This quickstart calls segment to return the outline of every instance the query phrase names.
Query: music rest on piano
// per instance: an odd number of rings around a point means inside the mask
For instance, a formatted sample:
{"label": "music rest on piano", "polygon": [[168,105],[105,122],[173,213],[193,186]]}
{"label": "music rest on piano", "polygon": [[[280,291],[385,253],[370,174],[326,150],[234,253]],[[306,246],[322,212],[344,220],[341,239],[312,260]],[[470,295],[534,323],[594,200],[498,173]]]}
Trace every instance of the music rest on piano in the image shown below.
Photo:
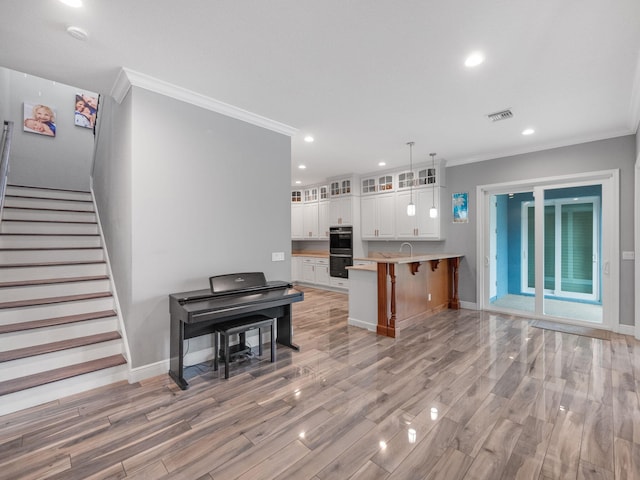
{"label": "music rest on piano", "polygon": [[262,272],[249,272],[214,276],[209,279],[211,289],[170,294],[170,366],[169,375],[183,391],[190,386],[184,376],[184,340],[214,332],[216,325],[224,322],[254,316],[258,314],[277,319],[277,343],[299,351],[298,346],[293,343],[293,328],[290,304],[304,300],[304,293],[294,289],[290,283],[281,281],[267,281]]}

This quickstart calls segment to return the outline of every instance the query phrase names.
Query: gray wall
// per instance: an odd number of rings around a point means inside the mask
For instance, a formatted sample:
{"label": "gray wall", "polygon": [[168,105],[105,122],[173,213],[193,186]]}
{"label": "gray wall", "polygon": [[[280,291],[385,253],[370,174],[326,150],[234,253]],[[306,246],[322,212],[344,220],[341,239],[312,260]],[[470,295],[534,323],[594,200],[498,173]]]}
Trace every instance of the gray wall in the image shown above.
{"label": "gray wall", "polygon": [[[289,137],[279,134],[138,88],[133,87],[123,105],[112,105],[111,134],[98,140],[99,145],[94,177],[100,211],[119,296],[122,303],[132,355],[132,366],[137,367],[169,359],[169,317],[168,294],[195,289],[208,288],[208,276],[243,271],[264,271],[268,279],[289,280],[291,275],[290,254],[290,216],[289,195],[291,154]],[[208,339],[193,339],[189,347],[192,352],[209,345]],[[286,262],[271,262],[271,252],[285,251]],[[127,187],[115,187],[117,182],[125,182]],[[114,143],[109,147],[102,147],[103,142]]]}
{"label": "gray wall", "polygon": [[[443,213],[450,217],[451,207],[451,192],[469,192],[469,224],[454,224],[445,220],[446,240],[437,251],[448,251],[464,253],[465,257],[461,265],[460,282],[460,297],[463,301],[476,302],[476,284],[477,280],[476,261],[476,211],[477,205],[476,186],[527,179],[611,169],[620,169],[620,251],[634,251],[633,225],[635,144],[635,136],[631,135],[622,137],[492,160],[447,168],[447,190],[442,207]],[[634,325],[634,262],[621,260],[620,269],[620,324]]]}
{"label": "gray wall", "polygon": [[[10,163],[9,183],[79,190],[88,190],[94,143],[93,130],[74,126],[74,106],[76,93],[84,93],[94,96],[98,95],[77,88],[0,67],[0,112],[5,120],[14,121],[14,130]],[[23,102],[34,104],[45,104],[56,110],[56,138],[23,131]]]}
{"label": "gray wall", "polygon": [[132,300],[132,258],[131,249],[132,223],[131,219],[132,197],[132,135],[131,94],[127,96],[119,106],[111,97],[103,97],[101,104],[100,121],[97,126],[97,135],[95,164],[93,174],[93,188],[100,220],[107,245],[111,267],[126,328],[129,329],[128,323]]}

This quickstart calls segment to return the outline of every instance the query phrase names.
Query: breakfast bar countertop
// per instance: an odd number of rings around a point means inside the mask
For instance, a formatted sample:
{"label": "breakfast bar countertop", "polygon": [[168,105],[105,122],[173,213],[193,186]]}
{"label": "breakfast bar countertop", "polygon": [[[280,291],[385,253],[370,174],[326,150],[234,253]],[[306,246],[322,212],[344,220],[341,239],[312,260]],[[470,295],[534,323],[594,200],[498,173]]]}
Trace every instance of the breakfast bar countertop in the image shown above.
{"label": "breakfast bar countertop", "polygon": [[365,261],[380,263],[389,263],[400,264],[438,260],[463,257],[465,255],[452,253],[442,253],[410,255],[406,255],[390,253],[374,253],[372,256],[360,258],[354,258],[354,260]]}

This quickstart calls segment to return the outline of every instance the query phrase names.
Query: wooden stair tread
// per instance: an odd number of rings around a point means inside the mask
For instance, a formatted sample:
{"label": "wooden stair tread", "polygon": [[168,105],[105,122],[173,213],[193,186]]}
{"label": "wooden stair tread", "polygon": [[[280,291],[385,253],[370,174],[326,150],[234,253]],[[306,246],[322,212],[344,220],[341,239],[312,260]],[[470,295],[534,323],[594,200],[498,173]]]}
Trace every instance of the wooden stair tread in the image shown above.
{"label": "wooden stair tread", "polygon": [[42,200],[61,201],[76,202],[85,203],[92,203],[92,200],[75,199],[69,198],[58,198],[42,196],[38,196],[30,195],[31,196],[24,195],[6,194],[4,198],[25,199],[33,199]]}
{"label": "wooden stair tread", "polygon": [[59,192],[74,193],[90,194],[90,191],[71,189],[67,189],[51,187],[47,187],[30,185],[25,185],[13,184],[9,183],[5,186],[8,187],[26,189],[34,189]]}
{"label": "wooden stair tread", "polygon": [[0,282],[0,288],[20,287],[27,286],[45,285],[67,283],[73,283],[100,280],[108,280],[108,275],[97,275],[95,276],[69,277],[42,279],[28,280],[9,282]]}
{"label": "wooden stair tread", "polygon": [[44,305],[58,303],[62,303],[82,300],[86,300],[110,297],[112,296],[112,292],[98,292],[94,293],[82,294],[46,298],[22,300],[18,301],[0,303],[0,309],[24,307]]}
{"label": "wooden stair tread", "polygon": [[83,221],[61,220],[49,220],[27,219],[3,219],[3,222],[30,223],[36,223],[43,224],[41,223],[54,224],[76,224],[93,225],[97,225],[97,222],[93,221]]}
{"label": "wooden stair tread", "polygon": [[0,248],[0,252],[30,251],[54,251],[77,250],[102,250],[102,247],[96,246],[85,246],[69,247],[58,246],[54,247],[4,247]]}
{"label": "wooden stair tread", "polygon": [[82,213],[87,213],[91,214],[96,213],[92,210],[83,210],[71,209],[44,207],[31,207],[9,206],[4,206],[2,210],[8,210],[6,209],[15,210],[38,211],[55,212],[59,212]]}
{"label": "wooden stair tread", "polygon": [[106,342],[119,339],[122,337],[117,331],[114,331],[74,338],[44,344],[34,345],[27,347],[1,352],[0,353],[0,362],[5,362],[64,350]]}
{"label": "wooden stair tread", "polygon": [[115,355],[73,365],[5,381],[0,383],[0,396],[21,391],[27,389],[80,375],[121,365],[126,364],[126,360],[122,354]]}
{"label": "wooden stair tread", "polygon": [[48,327],[93,320],[115,316],[118,314],[113,310],[105,310],[94,312],[57,317],[16,323],[4,325],[0,325],[0,334],[16,332]]}
{"label": "wooden stair tread", "polygon": [[64,260],[66,261],[48,262],[20,263],[10,264],[0,264],[0,268],[18,268],[29,267],[52,266],[77,265],[88,264],[95,264],[106,263],[105,260],[92,260],[70,261]]}
{"label": "wooden stair tread", "polygon": [[98,233],[43,233],[38,233],[28,232],[30,233],[23,232],[19,233],[10,232],[6,233],[0,233],[0,237],[3,236],[34,236],[38,237],[55,236],[78,236],[82,237],[93,236],[99,236]]}

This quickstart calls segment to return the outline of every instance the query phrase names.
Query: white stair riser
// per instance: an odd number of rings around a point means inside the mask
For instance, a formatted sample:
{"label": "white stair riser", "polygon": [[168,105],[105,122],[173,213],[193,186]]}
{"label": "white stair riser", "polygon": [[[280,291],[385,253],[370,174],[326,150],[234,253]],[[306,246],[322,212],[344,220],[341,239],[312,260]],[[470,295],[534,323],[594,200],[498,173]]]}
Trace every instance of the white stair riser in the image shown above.
{"label": "white stair riser", "polygon": [[14,267],[0,268],[0,275],[2,282],[23,281],[43,279],[62,278],[102,275],[107,274],[107,268],[105,263],[89,263],[85,264],[77,264],[50,266]]}
{"label": "white stair riser", "polygon": [[0,233],[27,234],[44,234],[63,235],[67,234],[84,235],[92,235],[98,233],[98,229],[97,224],[88,224],[33,222],[18,222],[4,219],[0,225]]}
{"label": "white stair riser", "polygon": [[0,381],[4,381],[62,367],[68,366],[114,355],[123,353],[122,346],[122,341],[120,339],[93,345],[85,346],[17,360],[0,364]]}
{"label": "white stair riser", "polygon": [[101,247],[101,239],[99,235],[81,236],[71,236],[67,235],[63,236],[51,235],[47,236],[27,235],[0,235],[0,248],[49,248],[72,247]]}
{"label": "white stair riser", "polygon": [[11,195],[31,197],[39,197],[55,199],[80,200],[92,200],[91,194],[87,192],[61,191],[38,188],[24,188],[17,186],[8,185],[6,189],[6,194]]}
{"label": "white stair riser", "polygon": [[117,316],[105,318],[38,329],[7,333],[0,335],[0,351],[7,351],[30,346],[43,344],[91,335],[115,331],[117,328]]}
{"label": "white stair riser", "polygon": [[56,297],[63,296],[111,291],[111,286],[108,279],[95,280],[75,282],[25,286],[0,288],[0,303],[7,302],[24,300]]}
{"label": "white stair riser", "polygon": [[0,251],[0,264],[36,263],[43,262],[78,261],[90,261],[105,260],[103,249],[98,247],[89,249],[41,250],[12,250]]}
{"label": "white stair riser", "polygon": [[83,222],[96,222],[96,217],[95,213],[89,212],[58,211],[50,210],[37,210],[21,209],[5,208],[3,211],[3,220],[27,220],[50,221]]}
{"label": "white stair riser", "polygon": [[0,309],[0,325],[4,325],[24,321],[38,320],[99,311],[110,310],[115,309],[112,296],[103,298],[53,304],[16,308]]}
{"label": "white stair riser", "polygon": [[12,207],[34,208],[67,210],[71,210],[94,211],[94,207],[92,202],[83,202],[63,200],[51,200],[35,198],[23,198],[8,196],[6,196],[4,205]]}
{"label": "white stair riser", "polygon": [[0,415],[4,415],[28,408],[46,403],[83,392],[106,385],[126,380],[128,376],[128,365],[125,364],[59,381],[54,383],[44,385],[2,396],[2,400],[0,403]]}

